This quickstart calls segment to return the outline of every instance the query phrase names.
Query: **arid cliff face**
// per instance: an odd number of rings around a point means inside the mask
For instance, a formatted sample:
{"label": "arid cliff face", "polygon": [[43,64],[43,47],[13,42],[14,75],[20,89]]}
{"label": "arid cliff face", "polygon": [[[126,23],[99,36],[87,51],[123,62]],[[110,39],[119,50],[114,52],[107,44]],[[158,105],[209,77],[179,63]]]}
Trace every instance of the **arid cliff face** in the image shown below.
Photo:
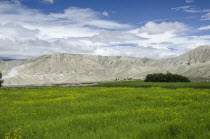
{"label": "arid cliff face", "polygon": [[3,73],[4,83],[5,86],[12,85],[48,84],[65,83],[93,82],[100,81],[105,81],[114,80],[117,78],[124,78],[143,79],[147,74],[152,73],[164,73],[168,71],[190,77],[210,77],[210,46],[201,46],[185,54],[178,57],[166,59],[159,60],[144,58],[136,58],[116,56],[95,56],[83,55],[61,54],[46,55],[36,58],[28,60],[20,61],[0,61],[0,69]]}

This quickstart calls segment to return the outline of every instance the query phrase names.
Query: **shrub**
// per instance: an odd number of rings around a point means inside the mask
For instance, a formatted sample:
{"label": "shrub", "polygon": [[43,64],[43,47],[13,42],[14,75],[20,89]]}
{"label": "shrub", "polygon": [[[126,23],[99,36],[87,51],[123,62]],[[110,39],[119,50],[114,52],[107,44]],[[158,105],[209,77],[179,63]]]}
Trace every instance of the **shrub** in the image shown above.
{"label": "shrub", "polygon": [[2,79],[2,73],[0,71],[0,87],[2,87],[2,83],[4,82]]}
{"label": "shrub", "polygon": [[187,77],[181,76],[183,75],[173,74],[168,72],[168,73],[165,74],[161,73],[148,74],[146,77],[145,82],[190,82],[190,81]]}

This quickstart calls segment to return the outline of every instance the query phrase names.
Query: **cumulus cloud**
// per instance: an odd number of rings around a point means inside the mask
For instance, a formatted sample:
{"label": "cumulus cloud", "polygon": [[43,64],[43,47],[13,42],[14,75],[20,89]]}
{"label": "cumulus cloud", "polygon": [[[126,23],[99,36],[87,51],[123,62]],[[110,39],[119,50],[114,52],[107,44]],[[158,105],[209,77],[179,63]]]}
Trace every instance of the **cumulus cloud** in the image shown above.
{"label": "cumulus cloud", "polygon": [[151,46],[154,48],[159,49],[163,49],[168,51],[167,53],[163,52],[165,56],[168,55],[172,55],[176,56],[196,47],[202,45],[209,45],[210,43],[209,36],[205,36],[205,38],[201,38],[204,36],[197,36],[197,39],[195,36],[191,36],[187,35],[190,28],[186,25],[182,23],[178,22],[161,22],[163,23],[148,22],[137,30],[133,30],[133,32],[135,32],[140,36],[146,38],[150,38],[138,44],[144,47]]}
{"label": "cumulus cloud", "polygon": [[163,22],[159,23],[153,22],[149,22],[139,28],[135,28],[128,24],[125,24],[110,20],[106,20],[107,13],[96,11],[92,9],[86,8],[70,7],[59,13],[51,13],[47,14],[35,9],[30,9],[17,2],[0,1],[0,57],[4,57],[18,59],[22,59],[40,56],[45,54],[62,53],[80,54],[99,55],[115,56],[119,55],[124,56],[142,57],[159,58],[163,58],[180,55],[181,54],[200,45],[209,44],[210,36],[202,36],[196,37],[186,35],[189,27],[183,23],[177,22]]}
{"label": "cumulus cloud", "polygon": [[149,22],[147,23],[139,29],[140,34],[142,32],[146,32],[150,34],[158,34],[168,32],[183,32],[186,28],[187,30],[187,26],[185,24],[178,22],[163,22],[158,24],[158,23],[153,22]]}
{"label": "cumulus cloud", "polygon": [[9,38],[13,40],[24,40],[36,38],[39,33],[39,30],[37,29],[29,29],[22,26],[18,24],[12,23],[9,23],[5,24],[0,24],[0,29],[1,35],[0,33],[0,38],[4,39]]}

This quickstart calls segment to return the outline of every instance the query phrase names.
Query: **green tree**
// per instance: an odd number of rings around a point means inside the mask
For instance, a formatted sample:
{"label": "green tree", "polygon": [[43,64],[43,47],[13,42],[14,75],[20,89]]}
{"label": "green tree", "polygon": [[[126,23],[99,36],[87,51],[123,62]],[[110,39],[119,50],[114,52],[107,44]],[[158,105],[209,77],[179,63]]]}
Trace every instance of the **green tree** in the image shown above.
{"label": "green tree", "polygon": [[173,74],[169,72],[165,73],[167,74],[160,73],[148,74],[146,77],[145,82],[190,82],[190,81],[187,77],[176,74]]}
{"label": "green tree", "polygon": [[3,84],[4,80],[2,80],[2,72],[0,72],[0,87],[2,87],[2,82]]}

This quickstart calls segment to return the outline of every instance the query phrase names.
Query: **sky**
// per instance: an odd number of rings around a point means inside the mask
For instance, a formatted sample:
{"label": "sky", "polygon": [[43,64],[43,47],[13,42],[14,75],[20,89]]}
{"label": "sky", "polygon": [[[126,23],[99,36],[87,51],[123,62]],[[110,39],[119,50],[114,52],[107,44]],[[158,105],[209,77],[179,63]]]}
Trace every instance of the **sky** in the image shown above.
{"label": "sky", "polygon": [[37,57],[42,55],[58,53],[80,54],[110,56],[125,56],[145,58],[153,58],[158,59],[178,56],[201,45],[210,45],[210,0],[0,0],[0,58],[11,59],[27,59]]}

